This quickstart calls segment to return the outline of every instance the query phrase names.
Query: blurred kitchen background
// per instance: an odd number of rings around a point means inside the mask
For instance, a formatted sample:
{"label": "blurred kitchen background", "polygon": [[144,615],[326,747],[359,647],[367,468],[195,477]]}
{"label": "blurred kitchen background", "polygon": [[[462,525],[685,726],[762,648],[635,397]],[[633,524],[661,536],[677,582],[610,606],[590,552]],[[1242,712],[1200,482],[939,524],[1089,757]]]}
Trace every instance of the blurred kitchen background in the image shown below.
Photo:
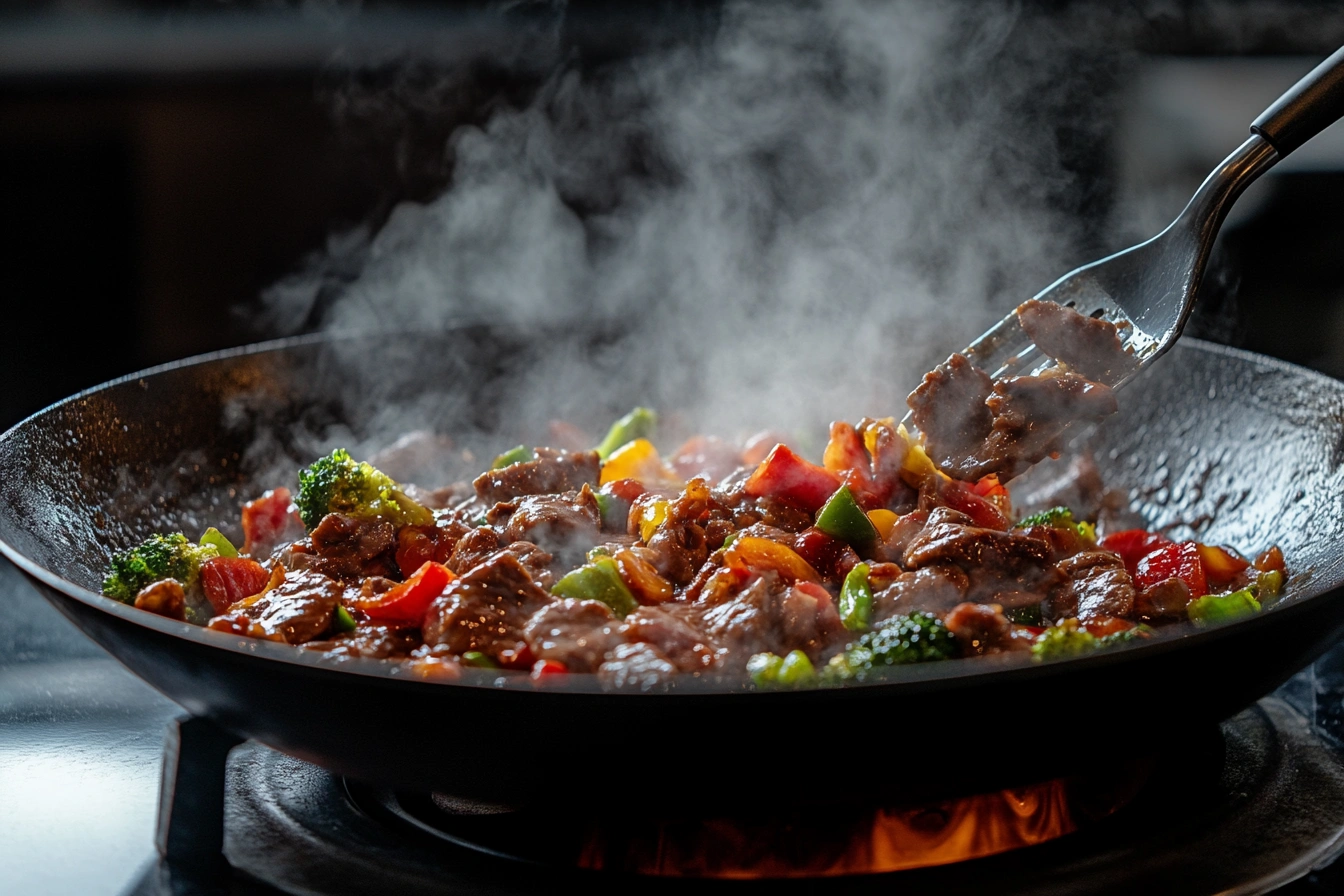
{"label": "blurred kitchen background", "polygon": [[[428,199],[445,187],[452,171],[448,137],[461,123],[482,120],[502,104],[523,104],[557,61],[597,67],[651,42],[695,40],[713,32],[720,11],[716,3],[260,3],[20,0],[0,10],[0,193],[5,211],[0,239],[0,288],[8,313],[8,338],[0,355],[0,428],[76,390],[154,364],[269,336],[256,316],[258,294],[344,231],[377,224],[403,199]],[[1059,198],[1078,218],[1077,263],[1150,235],[1171,218],[1209,168],[1244,137],[1247,124],[1268,101],[1344,41],[1344,4],[1295,0],[1288,2],[1141,2],[1094,5],[1123,24],[1077,58],[1081,85],[1074,120],[1059,120],[1055,136],[1066,166],[1090,186]],[[1344,128],[1336,126],[1281,165],[1240,201],[1222,237],[1194,332],[1344,376]],[[1023,3],[1023,40],[1034,17],[1087,13],[1087,4]],[[1041,270],[1041,286],[1063,271]]]}

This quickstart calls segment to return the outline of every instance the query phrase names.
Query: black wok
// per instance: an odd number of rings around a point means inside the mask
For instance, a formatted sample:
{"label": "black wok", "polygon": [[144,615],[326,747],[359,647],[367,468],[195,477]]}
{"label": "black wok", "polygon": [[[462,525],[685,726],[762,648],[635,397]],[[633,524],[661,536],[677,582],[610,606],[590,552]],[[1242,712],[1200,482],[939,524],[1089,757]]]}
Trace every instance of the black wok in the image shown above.
{"label": "black wok", "polygon": [[[518,803],[758,806],[764,801],[839,801],[950,792],[1097,766],[1225,718],[1273,689],[1327,648],[1344,626],[1344,384],[1278,361],[1188,340],[1122,395],[1122,414],[1093,436],[1095,453],[1109,484],[1125,490],[1152,526],[1193,526],[1204,540],[1256,550],[1278,542],[1294,574],[1282,602],[1250,620],[1059,663],[1001,666],[990,660],[967,660],[900,669],[890,681],[829,690],[754,693],[689,678],[667,693],[603,693],[587,675],[542,688],[480,672],[453,684],[409,679],[400,667],[363,659],[340,664],[299,648],[224,635],[134,610],[97,594],[108,554],[161,527],[194,533],[222,519],[237,520],[237,506],[321,447],[317,434],[358,444],[376,423],[495,433],[479,450],[511,443],[508,406],[523,377],[569,351],[600,352],[600,347],[512,337],[467,328],[381,347],[352,337],[280,342],[171,365],[92,389],[35,415],[0,437],[0,547],[62,613],[135,673],[191,712],[244,736],[358,779]],[[576,395],[573,404],[615,409],[641,384],[610,377],[617,385],[604,395]],[[352,363],[374,351],[397,355],[378,379],[354,379]]]}

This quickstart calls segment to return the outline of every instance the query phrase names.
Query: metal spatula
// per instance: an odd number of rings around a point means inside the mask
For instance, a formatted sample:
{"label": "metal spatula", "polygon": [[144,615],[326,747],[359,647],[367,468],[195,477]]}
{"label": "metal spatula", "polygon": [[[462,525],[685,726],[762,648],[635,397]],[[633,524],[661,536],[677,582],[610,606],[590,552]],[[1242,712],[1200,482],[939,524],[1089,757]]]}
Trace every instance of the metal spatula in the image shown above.
{"label": "metal spatula", "polygon": [[[1195,303],[1212,244],[1232,204],[1253,180],[1344,115],[1344,51],[1342,47],[1269,106],[1251,125],[1251,136],[1210,174],[1175,221],[1156,236],[1140,244],[1067,273],[1034,298],[1064,305],[1095,318],[1102,318],[1122,327],[1121,338],[1134,363],[1127,370],[1113,371],[1104,380],[1112,387],[1121,386],[1166,351],[1178,339]],[[994,378],[1040,372],[1053,363],[1032,344],[1014,311],[968,346],[962,353]]]}

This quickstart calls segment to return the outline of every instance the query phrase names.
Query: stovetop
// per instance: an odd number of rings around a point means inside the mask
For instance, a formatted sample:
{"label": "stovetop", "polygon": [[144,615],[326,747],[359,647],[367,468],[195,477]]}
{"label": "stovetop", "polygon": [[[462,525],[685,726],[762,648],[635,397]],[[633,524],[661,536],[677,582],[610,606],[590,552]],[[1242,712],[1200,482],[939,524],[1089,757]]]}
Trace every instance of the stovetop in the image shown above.
{"label": "stovetop", "polygon": [[[433,808],[429,795],[397,793],[359,785],[253,743],[236,748],[228,761],[223,818],[228,866],[203,860],[163,862],[155,849],[166,732],[200,738],[196,727],[179,728],[183,712],[116,664],[64,621],[6,564],[0,573],[0,769],[0,890],[15,893],[376,893],[528,892],[572,882],[592,892],[715,890],[730,892],[877,891],[899,881],[903,892],[1102,893],[1134,891],[1311,894],[1344,892],[1344,862],[1336,862],[1344,827],[1344,647],[1326,656],[1271,696],[1209,734],[1220,748],[1177,746],[1166,779],[1102,822],[1055,841],[954,865],[872,876],[786,881],[658,879],[576,869],[535,847],[551,832],[564,833],[575,824],[576,807],[558,807],[553,817],[488,818]],[[1206,768],[1214,754],[1227,756],[1220,772]],[[1180,768],[1188,748],[1190,775]]]}

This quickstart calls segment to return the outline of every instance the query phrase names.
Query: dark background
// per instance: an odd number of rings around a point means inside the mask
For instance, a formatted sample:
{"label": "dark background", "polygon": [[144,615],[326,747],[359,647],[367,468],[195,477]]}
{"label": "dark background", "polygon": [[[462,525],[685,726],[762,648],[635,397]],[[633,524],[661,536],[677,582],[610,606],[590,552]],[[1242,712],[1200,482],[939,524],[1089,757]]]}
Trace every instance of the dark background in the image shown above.
{"label": "dark background", "polygon": [[[399,200],[433,197],[451,179],[446,137],[461,123],[480,120],[501,104],[523,103],[557,56],[527,49],[527,29],[561,15],[547,5],[364,4],[357,16],[338,4],[11,3],[0,17],[0,285],[9,324],[0,362],[0,428],[74,391],[153,364],[274,335],[256,316],[258,293],[322,248],[330,234],[363,223],[375,226]],[[1344,375],[1336,308],[1344,288],[1344,158],[1270,176],[1251,216],[1228,222],[1193,331]],[[1122,40],[1079,55],[1079,112],[1116,118],[1135,103],[1129,81],[1147,62],[1191,58],[1212,62],[1287,57],[1285,72],[1301,71],[1344,41],[1344,17],[1338,3],[1172,3],[1098,4],[1127,23]],[[715,4],[574,4],[564,13],[561,58],[596,67],[652,41],[693,40],[714,30]],[[1061,120],[1057,136],[1067,165],[1089,174],[1086,194],[1060,198],[1077,212],[1082,246],[1115,249],[1112,210],[1126,189],[1122,127],[1078,129]],[[1028,4],[1024,21],[1057,13],[1078,4]],[[1195,178],[1222,154],[1189,162]]]}

